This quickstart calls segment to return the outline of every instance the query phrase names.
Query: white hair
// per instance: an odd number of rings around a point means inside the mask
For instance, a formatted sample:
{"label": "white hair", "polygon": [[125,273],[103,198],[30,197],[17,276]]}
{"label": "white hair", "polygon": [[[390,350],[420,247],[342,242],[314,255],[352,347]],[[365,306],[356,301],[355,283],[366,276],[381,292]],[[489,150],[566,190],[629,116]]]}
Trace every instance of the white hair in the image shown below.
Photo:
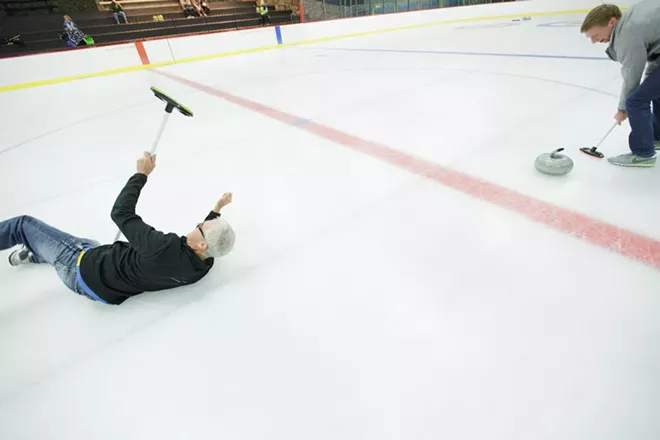
{"label": "white hair", "polygon": [[208,222],[204,232],[204,234],[208,247],[206,252],[207,256],[214,258],[223,256],[229,253],[233,248],[235,240],[235,233],[227,221],[221,218],[219,218]]}

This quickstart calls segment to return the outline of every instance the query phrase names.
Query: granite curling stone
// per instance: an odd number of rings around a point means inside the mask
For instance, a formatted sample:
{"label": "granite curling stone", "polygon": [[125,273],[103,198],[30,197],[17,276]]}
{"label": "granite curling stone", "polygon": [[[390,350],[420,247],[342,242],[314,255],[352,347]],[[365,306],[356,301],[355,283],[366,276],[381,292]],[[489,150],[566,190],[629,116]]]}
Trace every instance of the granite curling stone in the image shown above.
{"label": "granite curling stone", "polygon": [[562,147],[552,152],[540,154],[535,161],[535,168],[542,173],[549,175],[564,175],[570,172],[573,168],[574,164],[571,158],[565,155],[558,153],[564,150]]}

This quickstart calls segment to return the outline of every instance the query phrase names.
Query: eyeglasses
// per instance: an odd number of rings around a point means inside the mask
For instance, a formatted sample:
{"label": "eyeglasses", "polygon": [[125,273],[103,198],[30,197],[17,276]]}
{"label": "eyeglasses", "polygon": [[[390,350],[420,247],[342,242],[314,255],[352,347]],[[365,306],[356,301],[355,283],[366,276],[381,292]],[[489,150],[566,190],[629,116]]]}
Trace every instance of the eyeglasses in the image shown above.
{"label": "eyeglasses", "polygon": [[204,239],[205,239],[205,235],[201,227],[201,226],[203,223],[199,224],[196,227],[199,231]]}

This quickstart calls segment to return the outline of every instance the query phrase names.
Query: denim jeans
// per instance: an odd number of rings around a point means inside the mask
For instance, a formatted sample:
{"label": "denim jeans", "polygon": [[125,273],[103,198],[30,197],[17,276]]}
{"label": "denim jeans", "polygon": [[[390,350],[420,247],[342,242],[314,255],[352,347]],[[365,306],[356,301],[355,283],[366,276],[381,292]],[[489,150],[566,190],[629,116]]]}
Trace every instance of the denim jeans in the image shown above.
{"label": "denim jeans", "polygon": [[0,250],[8,249],[23,243],[32,252],[37,263],[48,264],[54,267],[59,277],[68,288],[74,292],[88,297],[77,283],[77,259],[84,248],[100,246],[99,243],[93,240],[75,237],[59,230],[35,218],[28,216],[21,216],[0,222]]}
{"label": "denim jeans", "polygon": [[119,17],[121,17],[123,19],[124,23],[127,23],[127,19],[126,14],[122,11],[113,13],[113,17],[118,25],[120,22]]}
{"label": "denim jeans", "polygon": [[[629,145],[632,153],[638,156],[645,157],[650,157],[655,154],[654,141],[660,141],[660,69],[658,69],[642,82],[642,84],[626,99],[626,109],[632,131],[629,137]],[[653,111],[651,111],[651,103],[653,107]]]}

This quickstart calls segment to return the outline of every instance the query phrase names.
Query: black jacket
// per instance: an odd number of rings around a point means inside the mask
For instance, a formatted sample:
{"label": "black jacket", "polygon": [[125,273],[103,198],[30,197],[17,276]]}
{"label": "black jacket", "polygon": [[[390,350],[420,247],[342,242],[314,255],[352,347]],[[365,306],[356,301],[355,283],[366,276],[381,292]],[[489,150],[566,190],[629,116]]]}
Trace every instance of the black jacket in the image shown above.
{"label": "black jacket", "polygon": [[[136,214],[135,209],[141,190],[148,180],[146,175],[138,173],[130,178],[116,200],[111,213],[112,219],[127,239],[128,243],[118,241],[111,245],[104,245],[89,250],[82,258],[80,268],[82,278],[92,291],[110,304],[120,304],[130,297],[148,291],[155,291],[177,287],[197,282],[207,274],[215,261],[211,258],[203,260],[189,247],[185,236],[178,236],[173,233],[165,234],[148,225]],[[220,214],[211,211],[204,221],[216,219]]]}

